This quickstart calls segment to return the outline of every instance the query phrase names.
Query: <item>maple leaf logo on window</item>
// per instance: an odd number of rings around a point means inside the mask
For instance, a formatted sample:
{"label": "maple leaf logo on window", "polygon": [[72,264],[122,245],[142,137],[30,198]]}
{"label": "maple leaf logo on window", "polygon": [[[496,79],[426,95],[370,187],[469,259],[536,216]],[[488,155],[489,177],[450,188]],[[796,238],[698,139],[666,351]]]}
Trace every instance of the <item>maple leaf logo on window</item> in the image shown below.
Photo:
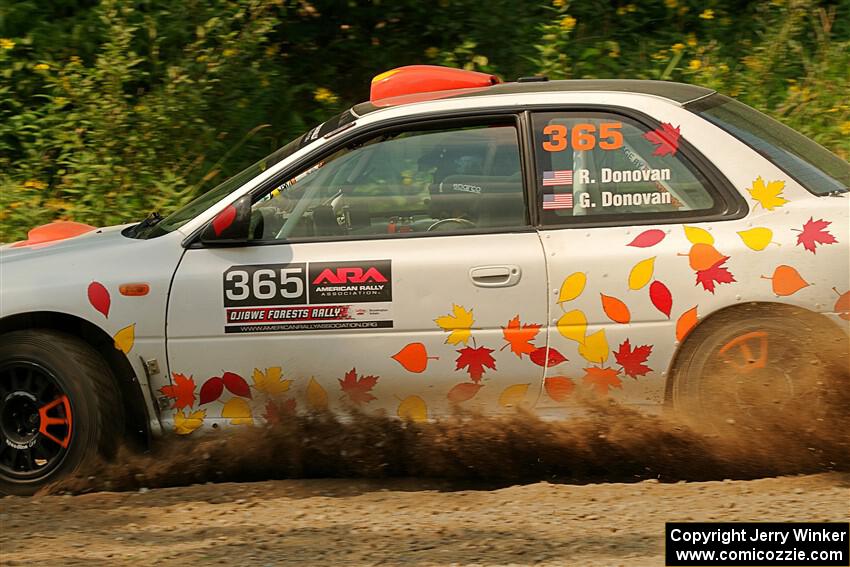
{"label": "maple leaf logo on window", "polygon": [[473,382],[479,383],[485,371],[485,367],[496,370],[495,359],[490,355],[494,350],[482,346],[477,348],[471,347],[466,347],[457,351],[460,355],[456,360],[456,370],[466,368]]}
{"label": "maple leaf logo on window", "polygon": [[662,123],[660,127],[650,132],[644,133],[644,138],[657,146],[652,155],[662,157],[667,155],[674,156],[678,149],[680,134],[680,127],[674,127],[668,123]]}
{"label": "maple leaf logo on window", "polygon": [[371,402],[377,398],[370,393],[376,384],[379,377],[371,375],[358,377],[355,367],[352,370],[346,373],[344,379],[338,379],[341,389],[348,397],[350,401],[358,405]]}
{"label": "maple leaf logo on window", "polygon": [[832,244],[838,242],[834,235],[825,230],[832,222],[821,219],[816,221],[810,216],[810,220],[805,223],[802,230],[797,238],[797,245],[802,245],[807,250],[815,254],[817,245]]}

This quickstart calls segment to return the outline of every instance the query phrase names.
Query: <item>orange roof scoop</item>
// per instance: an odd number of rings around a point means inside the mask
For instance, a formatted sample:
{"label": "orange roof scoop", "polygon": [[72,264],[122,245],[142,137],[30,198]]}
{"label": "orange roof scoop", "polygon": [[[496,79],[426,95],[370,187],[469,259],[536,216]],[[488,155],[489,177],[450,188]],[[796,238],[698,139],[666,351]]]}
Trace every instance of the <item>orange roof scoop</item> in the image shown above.
{"label": "orange roof scoop", "polygon": [[502,82],[496,75],[447,67],[428,65],[411,65],[389,70],[372,78],[370,100],[372,102],[388,98],[420,93],[490,86]]}

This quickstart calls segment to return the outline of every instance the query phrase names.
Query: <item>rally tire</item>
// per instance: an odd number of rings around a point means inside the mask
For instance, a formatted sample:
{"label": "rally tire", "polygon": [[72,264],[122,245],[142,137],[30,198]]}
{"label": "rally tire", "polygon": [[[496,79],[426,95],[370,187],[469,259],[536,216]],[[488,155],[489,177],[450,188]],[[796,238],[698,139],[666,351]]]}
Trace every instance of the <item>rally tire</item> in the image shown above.
{"label": "rally tire", "polygon": [[794,415],[808,414],[812,420],[835,416],[836,411],[843,412],[841,399],[847,397],[843,391],[847,386],[847,339],[818,315],[795,309],[774,309],[752,308],[720,314],[697,327],[684,344],[673,369],[670,400],[677,413],[701,424],[717,427],[773,421],[790,412]]}
{"label": "rally tire", "polygon": [[[29,495],[43,487],[94,463],[100,455],[113,455],[123,429],[123,410],[120,396],[113,373],[101,355],[89,344],[67,333],[44,329],[12,331],[0,336],[0,441],[4,453],[0,453],[0,494]],[[58,431],[49,428],[31,412],[30,419],[38,422],[39,433],[28,430],[19,438],[20,429],[15,429],[15,423],[23,412],[15,412],[12,403],[26,403],[28,410],[39,404],[59,412]],[[44,405],[44,400],[36,401],[36,397],[45,395],[55,401]],[[33,462],[36,444],[42,458]],[[32,449],[25,449],[27,443],[34,444]]]}

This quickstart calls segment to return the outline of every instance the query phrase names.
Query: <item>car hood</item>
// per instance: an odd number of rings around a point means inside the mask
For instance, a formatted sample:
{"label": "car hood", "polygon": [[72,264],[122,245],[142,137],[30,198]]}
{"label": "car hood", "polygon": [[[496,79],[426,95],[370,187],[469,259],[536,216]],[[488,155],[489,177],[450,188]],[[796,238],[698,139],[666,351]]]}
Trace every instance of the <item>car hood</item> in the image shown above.
{"label": "car hood", "polygon": [[133,240],[124,236],[122,232],[125,228],[132,225],[125,224],[97,229],[75,237],[59,240],[23,246],[12,244],[0,246],[0,262],[5,264],[25,260],[43,260],[48,261],[55,256],[78,252],[91,252],[95,253],[100,250],[122,244],[131,244]]}

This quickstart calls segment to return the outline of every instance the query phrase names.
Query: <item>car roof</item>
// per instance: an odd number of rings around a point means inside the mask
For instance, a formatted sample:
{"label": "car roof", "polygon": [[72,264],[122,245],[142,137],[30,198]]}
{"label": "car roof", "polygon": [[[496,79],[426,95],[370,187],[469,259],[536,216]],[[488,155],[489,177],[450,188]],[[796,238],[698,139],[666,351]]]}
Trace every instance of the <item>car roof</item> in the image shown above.
{"label": "car roof", "polygon": [[355,116],[360,116],[385,108],[418,102],[510,94],[525,94],[563,92],[614,92],[642,94],[664,98],[679,104],[685,104],[715,93],[712,89],[699,86],[667,81],[621,79],[603,79],[549,80],[541,79],[506,83],[501,83],[491,86],[432,92],[398,97],[394,99],[385,99],[376,103],[371,101],[358,104],[351,109]]}

